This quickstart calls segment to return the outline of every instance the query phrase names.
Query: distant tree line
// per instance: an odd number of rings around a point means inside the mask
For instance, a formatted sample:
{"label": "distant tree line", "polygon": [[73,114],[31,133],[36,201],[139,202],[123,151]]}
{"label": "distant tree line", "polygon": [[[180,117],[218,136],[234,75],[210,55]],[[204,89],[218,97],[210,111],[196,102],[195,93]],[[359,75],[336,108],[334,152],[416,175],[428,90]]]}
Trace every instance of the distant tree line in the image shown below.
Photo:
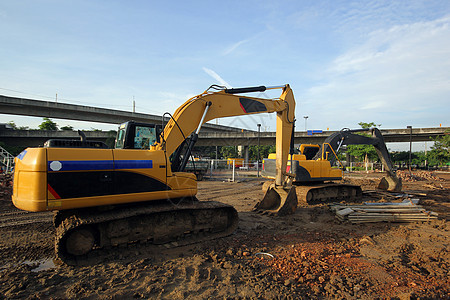
{"label": "distant tree line", "polygon": [[[444,136],[433,139],[434,143],[429,152],[421,151],[412,153],[411,161],[412,165],[423,166],[437,166],[448,165],[450,162],[450,132],[447,131]],[[216,159],[216,157],[220,159],[235,158],[240,157],[237,146],[207,146],[195,146],[193,152],[193,156]],[[374,147],[371,145],[348,145],[346,150],[348,154],[354,157],[361,162],[367,161],[378,162],[379,159]],[[250,161],[256,161],[258,158],[258,150],[260,160],[267,158],[270,153],[276,153],[275,145],[265,146],[249,146],[249,157]],[[57,124],[49,118],[43,118],[43,122],[38,126],[38,130],[75,130],[70,125],[59,128]],[[399,165],[407,165],[409,161],[409,151],[390,152],[392,163]],[[0,142],[0,145],[13,155],[19,154],[24,149],[21,147],[10,147],[4,143]],[[363,128],[369,128],[381,126],[381,124],[361,122],[358,124]],[[18,127],[13,120],[7,123],[14,129],[19,130],[33,130],[28,127]],[[107,143],[111,148],[114,143],[114,138],[110,138]],[[342,152],[338,153],[339,159],[344,160],[345,156]],[[371,136],[365,133],[358,133],[362,135]],[[92,128],[94,132],[100,130]]]}
{"label": "distant tree line", "polygon": [[[430,151],[424,152],[426,151],[413,152],[411,155],[411,164],[418,166],[439,166],[448,165],[450,162],[450,132],[447,131],[444,135],[431,140],[429,141],[434,141],[434,145],[432,146]],[[379,162],[379,159],[374,147],[371,145],[347,145],[347,153],[354,157],[359,161],[362,162],[366,161]],[[409,162],[409,151],[398,151],[390,153],[392,162],[396,165],[407,165]],[[373,122],[369,123],[361,122],[358,124],[363,128],[370,128],[382,125],[377,125]],[[369,136],[368,134],[362,133],[358,134]]]}
{"label": "distant tree line", "polygon": [[[7,124],[11,126],[13,129],[18,130],[47,130],[54,131],[61,130],[65,131],[65,130],[69,131],[73,131],[74,127],[70,125],[62,126],[64,127],[59,128],[57,124],[52,120],[49,118],[45,117],[44,116],[43,121],[39,126],[38,124],[38,129],[32,129],[27,126],[17,126],[14,121],[9,121]],[[90,131],[102,131],[100,130],[95,128],[91,128]]]}
{"label": "distant tree line", "polygon": [[[74,127],[69,125],[63,126],[61,128],[52,120],[50,118],[44,117],[42,123],[38,127],[38,129],[32,129],[27,126],[17,126],[14,121],[9,121],[7,124],[11,126],[12,129],[17,130],[44,130],[55,131],[59,130],[66,131],[74,131]],[[24,147],[12,146],[8,145],[3,142],[0,142],[0,146],[11,154],[15,156],[17,155],[25,149]],[[110,130],[111,136],[106,141],[107,145],[112,148],[114,147],[115,137],[116,131]],[[99,129],[91,128],[90,131],[100,131]]]}
{"label": "distant tree line", "polygon": [[[38,130],[54,130],[52,131],[61,130],[67,130],[72,131],[74,130],[73,126],[67,125],[60,128],[58,128],[58,124],[53,121],[50,118],[44,117],[42,123],[38,126]],[[9,121],[7,124],[11,126],[14,130],[34,130],[32,129],[31,129],[27,126],[17,126],[14,121]]]}
{"label": "distant tree line", "polygon": [[[450,165],[450,132],[445,132],[447,133],[443,136],[433,139],[434,143],[430,151],[411,152],[411,164],[421,167],[426,165],[429,166],[439,166]],[[395,152],[391,153],[391,158],[394,164],[401,165],[407,165],[409,162],[409,151],[402,151],[400,152]]]}

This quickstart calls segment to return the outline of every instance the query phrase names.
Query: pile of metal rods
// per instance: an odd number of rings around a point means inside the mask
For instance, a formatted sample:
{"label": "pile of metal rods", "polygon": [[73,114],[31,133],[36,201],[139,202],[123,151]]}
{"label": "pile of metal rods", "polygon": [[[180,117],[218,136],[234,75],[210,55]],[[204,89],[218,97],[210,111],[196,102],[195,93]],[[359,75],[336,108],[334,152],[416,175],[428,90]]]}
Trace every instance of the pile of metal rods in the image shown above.
{"label": "pile of metal rods", "polygon": [[329,204],[330,209],[336,214],[337,219],[342,221],[347,220],[353,223],[358,223],[381,222],[385,221],[390,222],[406,222],[427,221],[437,219],[438,214],[431,211],[427,211],[423,206],[416,204],[419,199],[406,199],[400,203],[391,202],[387,203],[365,203],[361,205],[346,205],[338,203]]}

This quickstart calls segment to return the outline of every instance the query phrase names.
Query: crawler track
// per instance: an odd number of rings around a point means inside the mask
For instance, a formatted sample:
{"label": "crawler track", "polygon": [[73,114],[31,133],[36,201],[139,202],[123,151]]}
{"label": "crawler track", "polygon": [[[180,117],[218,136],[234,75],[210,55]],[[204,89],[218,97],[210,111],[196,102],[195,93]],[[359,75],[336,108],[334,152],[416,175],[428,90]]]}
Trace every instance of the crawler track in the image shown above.
{"label": "crawler track", "polygon": [[[362,198],[362,190],[360,186],[356,185],[347,184],[327,183],[320,183],[307,185],[303,185],[299,183],[295,183],[297,196],[299,205],[306,205],[322,203],[329,203],[339,201],[347,201],[354,200]],[[262,189],[265,193],[272,182],[268,181],[263,184]]]}
{"label": "crawler track", "polygon": [[307,204],[328,203],[339,200],[341,201],[343,200],[348,201],[362,198],[362,191],[361,187],[356,185],[345,184],[323,183],[325,184],[320,184],[308,186],[304,185],[297,186],[297,191],[299,203]]}
{"label": "crawler track", "polygon": [[55,222],[57,234],[55,245],[56,256],[66,264],[73,265],[81,264],[91,256],[102,256],[103,252],[107,253],[111,248],[120,247],[135,243],[146,243],[156,245],[162,244],[180,246],[201,242],[230,235],[237,227],[238,219],[236,210],[231,206],[217,202],[202,202],[195,200],[176,204],[164,202],[156,204],[151,204],[117,207],[110,210],[100,211],[84,210],[71,213],[64,212],[55,218]]}

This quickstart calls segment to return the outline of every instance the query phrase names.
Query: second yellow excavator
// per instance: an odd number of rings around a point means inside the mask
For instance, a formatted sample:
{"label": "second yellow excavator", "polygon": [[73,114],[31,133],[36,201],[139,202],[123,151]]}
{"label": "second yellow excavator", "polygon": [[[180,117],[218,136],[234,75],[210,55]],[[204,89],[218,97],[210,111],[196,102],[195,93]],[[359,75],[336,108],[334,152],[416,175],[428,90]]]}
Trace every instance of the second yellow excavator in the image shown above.
{"label": "second yellow excavator", "polygon": [[[281,214],[292,213],[298,207],[295,189],[286,178],[286,168],[295,112],[295,101],[290,85],[273,87],[264,86],[232,89],[216,86],[212,86],[204,92],[191,98],[178,108],[165,126],[128,122],[120,125],[114,149],[108,149],[104,144],[85,140],[50,140],[41,148],[27,148],[15,160],[15,166],[12,201],[16,207],[29,211],[55,211],[56,242],[55,247],[57,257],[69,264],[75,264],[90,253],[106,248],[139,242],[147,242],[158,244],[176,241],[177,246],[230,235],[237,227],[237,212],[233,207],[217,202],[196,200],[197,184],[195,175],[184,171],[202,124],[215,118],[277,112],[277,147],[275,180],[262,201],[258,204],[259,209]],[[263,99],[239,95],[244,93],[262,92],[268,89],[282,89],[281,95],[275,99]]]}
{"label": "second yellow excavator", "polygon": [[[339,200],[352,200],[361,198],[362,194],[361,186],[332,182],[342,180],[344,167],[340,169],[333,166],[337,159],[337,153],[343,145],[360,144],[369,145],[373,145],[384,167],[386,174],[382,179],[378,187],[390,191],[401,191],[402,186],[401,179],[397,177],[381,132],[377,128],[363,129],[348,129],[346,128],[329,136],[321,146],[314,144],[301,144],[298,150],[299,154],[288,155],[288,159],[287,172],[292,174],[293,178],[293,183],[297,186],[298,202],[311,204]],[[276,172],[275,158],[276,154],[269,154],[268,158],[263,160],[263,165],[262,176],[268,178],[273,178]],[[371,136],[366,136],[357,134],[361,132],[369,132]],[[263,190],[267,190],[267,185],[263,185]]]}

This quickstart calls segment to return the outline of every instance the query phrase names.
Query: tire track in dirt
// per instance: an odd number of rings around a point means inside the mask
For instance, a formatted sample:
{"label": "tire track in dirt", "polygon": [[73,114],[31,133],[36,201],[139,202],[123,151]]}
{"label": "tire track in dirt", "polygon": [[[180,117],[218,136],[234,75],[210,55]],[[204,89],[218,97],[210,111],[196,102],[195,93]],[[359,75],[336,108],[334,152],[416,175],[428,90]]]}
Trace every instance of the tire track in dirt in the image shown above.
{"label": "tire track in dirt", "polygon": [[[260,180],[241,182],[199,182],[198,196],[200,200],[214,200],[233,205],[239,211],[240,225],[236,233],[229,237],[187,247],[151,249],[145,245],[131,245],[111,254],[106,260],[93,265],[76,267],[60,266],[54,269],[34,272],[33,267],[19,262],[51,257],[53,231],[51,223],[39,223],[0,229],[0,295],[11,298],[97,298],[198,299],[228,299],[232,298],[261,299],[287,298],[300,299],[376,299],[380,298],[411,299],[423,298],[436,299],[449,297],[449,263],[448,248],[449,242],[448,211],[450,180],[450,175],[443,184],[446,189],[436,189],[431,187],[432,182],[407,182],[404,190],[420,191],[420,201],[430,209],[439,211],[440,221],[409,224],[397,224],[385,223],[366,225],[355,225],[338,222],[325,205],[316,205],[300,207],[295,214],[284,218],[274,218],[249,212],[250,206],[262,196]],[[261,252],[273,254],[273,259],[255,256]],[[362,178],[368,182],[370,178]]]}
{"label": "tire track in dirt", "polygon": [[11,210],[0,213],[0,228],[24,225],[36,223],[41,223],[52,222],[53,218],[53,214],[50,212],[41,212],[37,213],[15,210]]}

